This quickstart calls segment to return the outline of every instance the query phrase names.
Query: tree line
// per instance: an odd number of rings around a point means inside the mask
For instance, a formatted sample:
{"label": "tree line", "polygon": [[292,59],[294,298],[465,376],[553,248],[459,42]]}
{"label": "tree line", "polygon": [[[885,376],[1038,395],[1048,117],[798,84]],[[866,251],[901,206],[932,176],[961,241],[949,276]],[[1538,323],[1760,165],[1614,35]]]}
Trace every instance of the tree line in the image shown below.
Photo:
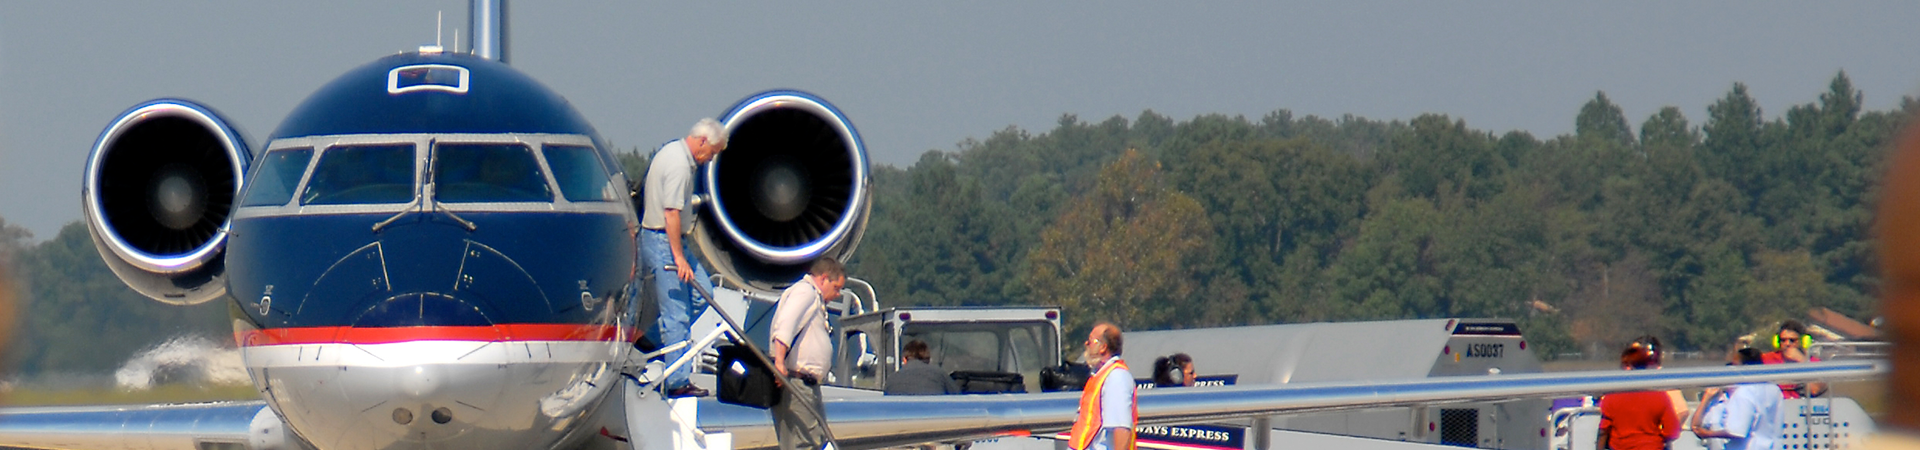
{"label": "tree line", "polygon": [[[13,333],[8,347],[0,350],[0,374],[110,373],[137,352],[173,337],[190,334],[229,341],[233,328],[227,317],[231,301],[218,300],[190,307],[175,307],[150,300],[124,285],[104,263],[83,223],[76,221],[65,225],[55,236],[37,244],[30,243],[31,232],[0,219],[0,272],[11,272],[18,316],[1,318],[10,322]],[[0,280],[0,288],[6,288],[6,280]]]}
{"label": "tree line", "polygon": [[1696,126],[1675,107],[1662,108],[1635,127],[1602,91],[1575,112],[1575,133],[1544,139],[1519,131],[1496,134],[1439,113],[1403,121],[1301,116],[1282,109],[1256,119],[1208,114],[1179,122],[1151,111],[1089,123],[1069,114],[1040,135],[1011,127],[945,151],[927,151],[910,167],[879,167],[871,227],[850,270],[872,282],[885,302],[897,305],[1051,304],[1065,307],[1069,328],[1084,330],[1095,320],[1111,320],[1132,329],[1446,317],[1517,318],[1540,353],[1549,356],[1595,345],[1610,348],[1643,333],[1659,335],[1680,348],[1719,351],[1740,335],[1821,306],[1862,320],[1875,314],[1871,218],[1874,192],[1891,139],[1920,105],[1907,97],[1895,111],[1862,111],[1862,95],[1842,71],[1817,99],[1769,119],[1741,83],[1710,105],[1704,123]]}
{"label": "tree line", "polygon": [[[1602,92],[1576,110],[1574,133],[1545,139],[1520,131],[1497,134],[1440,113],[1393,121],[1295,116],[1284,108],[1257,118],[1205,114],[1181,122],[1150,111],[1091,123],[1065,114],[1052,129],[1038,134],[1012,127],[961,142],[954,151],[928,151],[909,167],[876,167],[873,216],[849,273],[870,281],[888,305],[1056,305],[1064,307],[1069,328],[1083,332],[1097,319],[1136,329],[1445,317],[1517,318],[1540,354],[1549,356],[1595,345],[1608,349],[1640,334],[1656,334],[1682,349],[1720,350],[1738,336],[1820,305],[1863,320],[1876,312],[1870,214],[1892,137],[1920,108],[1911,97],[1889,111],[1863,111],[1861,94],[1841,72],[1816,100],[1769,118],[1740,83],[1708,107],[1708,118],[1696,126],[1675,107],[1662,108],[1635,127]],[[0,218],[0,264],[14,275],[13,339],[3,361],[12,373],[100,372],[112,369],[142,348],[179,334],[227,335],[227,301],[177,308],[146,300],[121,284],[106,267],[77,220],[42,242]],[[621,155],[621,164],[635,180],[644,175],[645,160],[638,151]]]}

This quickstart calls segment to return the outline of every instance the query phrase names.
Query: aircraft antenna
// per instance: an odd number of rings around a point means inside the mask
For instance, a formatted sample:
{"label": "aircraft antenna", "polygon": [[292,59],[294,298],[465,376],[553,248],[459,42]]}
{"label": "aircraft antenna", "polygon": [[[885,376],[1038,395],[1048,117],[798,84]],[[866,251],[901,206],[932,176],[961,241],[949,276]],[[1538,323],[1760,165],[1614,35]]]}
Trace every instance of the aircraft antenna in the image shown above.
{"label": "aircraft antenna", "polygon": [[443,11],[436,11],[436,30],[435,43],[432,45],[423,45],[419,47],[420,54],[436,54],[440,53],[444,50],[441,44],[443,34],[442,31],[442,17]]}
{"label": "aircraft antenna", "polygon": [[441,43],[443,37],[442,26],[442,17],[443,11],[436,11],[436,29],[435,44],[431,45],[421,45],[418,51],[423,54],[435,54],[440,53],[444,50]]}

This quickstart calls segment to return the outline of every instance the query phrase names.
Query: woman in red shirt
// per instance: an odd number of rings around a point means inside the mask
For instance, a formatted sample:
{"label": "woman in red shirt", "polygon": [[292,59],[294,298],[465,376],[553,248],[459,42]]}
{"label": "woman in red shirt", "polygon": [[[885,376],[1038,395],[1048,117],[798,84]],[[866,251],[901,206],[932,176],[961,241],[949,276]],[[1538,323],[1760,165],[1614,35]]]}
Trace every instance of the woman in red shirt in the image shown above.
{"label": "woman in red shirt", "polygon": [[[1637,450],[1641,449],[1656,450],[1662,449],[1679,436],[1680,424],[1666,391],[1637,391],[1606,394],[1599,403],[1602,416],[1598,432],[1597,449]],[[1635,342],[1627,347],[1621,354],[1622,368],[1626,370],[1642,370],[1653,366],[1655,360],[1654,349],[1644,342]]]}

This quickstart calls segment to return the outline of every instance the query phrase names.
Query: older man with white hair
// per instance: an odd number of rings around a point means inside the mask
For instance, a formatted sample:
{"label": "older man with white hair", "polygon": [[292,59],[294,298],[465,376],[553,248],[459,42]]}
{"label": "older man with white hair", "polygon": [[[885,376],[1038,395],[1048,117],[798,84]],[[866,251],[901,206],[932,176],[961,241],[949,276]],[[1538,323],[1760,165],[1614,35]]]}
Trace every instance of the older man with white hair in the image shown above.
{"label": "older man with white hair", "polygon": [[[685,138],[669,142],[653,155],[644,183],[641,229],[636,237],[642,269],[652,271],[652,293],[659,306],[657,330],[663,346],[688,341],[692,318],[702,314],[708,306],[708,299],[699,293],[712,291],[709,274],[703,264],[688,254],[685,239],[695,222],[695,212],[691,209],[696,167],[710,161],[727,146],[727,136],[723,127],[714,119],[704,118],[696,123]],[[668,397],[702,397],[708,395],[707,391],[690,383],[691,363],[667,374],[661,389]],[[670,362],[683,356],[687,350],[683,348],[666,354],[665,358]],[[696,291],[692,283],[699,283],[707,289]]]}

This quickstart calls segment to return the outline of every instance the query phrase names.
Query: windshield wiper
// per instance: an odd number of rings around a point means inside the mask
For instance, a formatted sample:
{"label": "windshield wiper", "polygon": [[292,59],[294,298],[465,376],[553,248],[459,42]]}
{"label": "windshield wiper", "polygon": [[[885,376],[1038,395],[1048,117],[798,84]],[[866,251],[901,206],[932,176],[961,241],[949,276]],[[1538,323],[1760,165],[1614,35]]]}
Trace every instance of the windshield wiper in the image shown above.
{"label": "windshield wiper", "polygon": [[424,198],[416,193],[415,198],[403,208],[403,210],[388,218],[375,224],[371,228],[372,232],[379,233],[382,229],[396,221],[407,214],[419,212]]}

